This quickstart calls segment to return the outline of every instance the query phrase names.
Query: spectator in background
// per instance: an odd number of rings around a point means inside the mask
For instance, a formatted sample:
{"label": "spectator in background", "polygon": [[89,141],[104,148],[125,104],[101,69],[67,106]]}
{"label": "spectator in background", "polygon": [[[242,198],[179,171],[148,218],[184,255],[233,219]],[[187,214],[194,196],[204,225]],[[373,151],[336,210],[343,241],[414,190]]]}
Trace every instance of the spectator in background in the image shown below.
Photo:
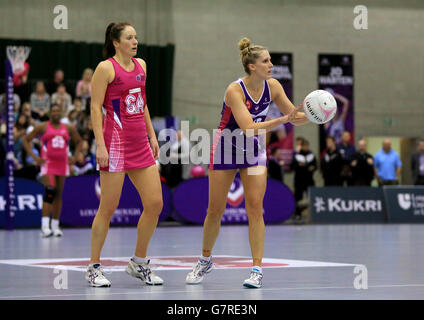
{"label": "spectator in background", "polygon": [[284,162],[283,160],[279,160],[279,154],[281,149],[277,147],[273,147],[275,148],[271,149],[271,153],[269,157],[268,158],[268,176],[273,179],[283,182],[283,168]]}
{"label": "spectator in background", "polygon": [[75,109],[70,111],[69,111],[67,116],[61,119],[60,123],[68,124],[72,125],[76,127],[78,115],[78,113]]}
{"label": "spectator in background", "polygon": [[17,119],[14,126],[13,130],[14,144],[14,154],[17,161],[17,162],[14,163],[18,166],[15,168],[20,169],[23,165],[23,160],[24,158],[22,154],[23,149],[22,144],[22,138],[26,133],[26,131],[29,126],[29,119],[24,114],[20,114]]}
{"label": "spectator in background", "polygon": [[301,143],[301,149],[293,155],[291,164],[291,168],[294,172],[294,187],[295,191],[294,194],[296,202],[295,220],[301,220],[301,208],[298,203],[303,199],[304,194],[310,186],[314,186],[315,184],[313,177],[314,172],[317,168],[317,162],[315,157],[310,148],[309,142],[305,138]]}
{"label": "spectator in background", "polygon": [[398,155],[395,151],[391,149],[391,143],[390,139],[384,139],[382,145],[382,149],[375,155],[374,160],[374,164],[375,174],[378,180],[379,186],[388,185],[395,185],[399,184],[399,182],[401,171],[402,163]]}
{"label": "spectator in background", "polygon": [[411,167],[414,184],[415,185],[424,185],[424,139],[420,139],[418,143],[417,150],[417,152],[413,153],[411,159]]}
{"label": "spectator in background", "polygon": [[53,80],[48,83],[47,88],[47,92],[51,95],[56,92],[58,87],[60,84],[64,84],[64,74],[63,70],[59,69],[55,71]]}
{"label": "spectator in background", "polygon": [[72,106],[71,104],[68,111],[72,110],[76,110],[78,113],[84,110],[85,110],[85,108],[83,109],[82,101],[81,98],[77,97],[75,97],[73,101],[73,102]]}
{"label": "spectator in background", "polygon": [[300,136],[295,139],[295,149],[293,151],[293,156],[295,153],[299,153],[302,147],[302,144],[305,139],[305,138]]}
{"label": "spectator in background", "polygon": [[[6,110],[6,97],[5,93],[4,93],[0,95],[0,115],[3,115],[5,118]],[[20,108],[21,104],[21,100],[19,96],[15,92],[13,95],[15,110],[17,110]]]}
{"label": "spectator in background", "polygon": [[23,114],[27,116],[29,123],[29,125],[30,127],[35,125],[35,121],[33,117],[32,118],[33,113],[31,110],[31,104],[28,102],[24,102],[21,109],[20,114]]}
{"label": "spectator in background", "polygon": [[35,91],[31,94],[30,99],[30,101],[32,109],[34,112],[34,118],[40,120],[40,121],[44,121],[48,120],[48,114],[50,107],[51,102],[49,94],[46,92],[44,84],[41,80],[36,82]]}
{"label": "spectator in background", "polygon": [[358,141],[358,147],[357,151],[352,154],[351,158],[350,167],[351,167],[353,186],[370,186],[372,181],[374,177],[374,163],[372,155],[367,152],[367,145],[366,140],[362,139]]}
{"label": "spectator in background", "polygon": [[81,98],[82,104],[84,108],[84,110],[87,106],[87,99],[91,97],[91,81],[93,73],[93,70],[89,68],[86,68],[83,73],[82,78],[83,79],[79,80],[76,86],[75,92],[77,97]]}
{"label": "spectator in background", "polygon": [[90,151],[89,144],[87,140],[82,140],[81,152],[76,154],[75,156],[75,160],[72,166],[72,170],[71,170],[73,175],[84,175],[91,174],[95,173],[95,161],[94,156]]}
{"label": "spectator in background", "polygon": [[337,150],[335,137],[329,136],[326,139],[327,148],[325,153],[321,162],[321,169],[324,180],[324,186],[341,186],[342,184],[341,174],[342,166],[342,158],[339,151]]}
{"label": "spectator in background", "polygon": [[52,99],[53,103],[61,105],[63,110],[64,114],[68,114],[68,110],[72,103],[72,99],[70,94],[66,92],[66,86],[63,84],[59,84],[56,92],[52,94]]}
{"label": "spectator in background", "polygon": [[341,139],[341,143],[337,145],[337,147],[341,155],[342,159],[342,172],[341,170],[342,186],[346,182],[348,186],[352,186],[353,185],[352,174],[350,166],[351,162],[351,158],[353,154],[356,151],[354,146],[350,144],[351,136],[351,135],[349,131],[344,131],[342,134]]}

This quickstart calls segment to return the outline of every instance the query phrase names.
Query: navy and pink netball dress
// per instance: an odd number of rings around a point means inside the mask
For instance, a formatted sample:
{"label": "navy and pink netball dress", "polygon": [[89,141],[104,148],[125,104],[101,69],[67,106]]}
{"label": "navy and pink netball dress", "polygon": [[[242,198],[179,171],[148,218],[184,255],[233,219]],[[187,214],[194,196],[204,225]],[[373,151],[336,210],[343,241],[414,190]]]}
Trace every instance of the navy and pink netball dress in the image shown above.
{"label": "navy and pink netball dress", "polygon": [[[224,98],[221,121],[215,136],[210,158],[209,169],[222,170],[237,169],[260,165],[266,166],[266,157],[265,136],[261,135],[251,136],[247,137],[240,128],[233,115],[230,107],[226,104]],[[271,92],[267,81],[265,80],[262,94],[258,101],[254,101],[241,78],[234,82],[239,84],[244,94],[246,107],[250,113],[253,121],[257,123],[265,121],[271,101]]]}

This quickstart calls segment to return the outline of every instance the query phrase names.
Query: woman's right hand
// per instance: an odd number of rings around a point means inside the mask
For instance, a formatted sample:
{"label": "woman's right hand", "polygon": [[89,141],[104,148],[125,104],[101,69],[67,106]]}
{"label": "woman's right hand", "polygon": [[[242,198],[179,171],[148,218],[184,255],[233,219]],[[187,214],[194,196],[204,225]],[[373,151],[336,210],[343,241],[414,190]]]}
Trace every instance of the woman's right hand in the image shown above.
{"label": "woman's right hand", "polygon": [[45,162],[45,160],[37,156],[37,157],[34,158],[34,162],[35,161],[37,165],[41,167]]}
{"label": "woman's right hand", "polygon": [[98,146],[96,152],[96,161],[99,165],[101,167],[107,167],[108,165],[109,159],[107,150],[105,146],[104,145],[102,146]]}

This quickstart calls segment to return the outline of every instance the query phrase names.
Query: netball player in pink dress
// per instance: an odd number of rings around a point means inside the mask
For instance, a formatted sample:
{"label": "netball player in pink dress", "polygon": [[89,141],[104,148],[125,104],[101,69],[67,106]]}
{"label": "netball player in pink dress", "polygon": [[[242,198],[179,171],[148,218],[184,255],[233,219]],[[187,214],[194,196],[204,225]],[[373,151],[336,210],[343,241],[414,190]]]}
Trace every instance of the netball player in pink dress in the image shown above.
{"label": "netball player in pink dress", "polygon": [[[243,38],[239,43],[242,61],[246,76],[230,84],[227,89],[224,99],[221,121],[214,140],[209,167],[209,202],[207,214],[204,224],[202,252],[202,256],[186,278],[186,284],[196,284],[202,282],[204,276],[212,270],[213,266],[211,253],[219,232],[221,220],[225,210],[228,193],[238,169],[244,189],[246,210],[249,222],[249,238],[252,255],[253,265],[249,278],[244,281],[243,285],[252,288],[258,288],[262,286],[262,272],[261,265],[263,256],[265,229],[263,217],[263,200],[266,189],[267,178],[264,133],[286,122],[291,122],[297,126],[308,122],[304,113],[300,112],[301,106],[296,108],[287,97],[280,83],[271,77],[272,63],[267,49],[261,46],[251,46],[248,38]],[[265,121],[271,100],[273,101],[285,116]],[[226,138],[226,132],[230,134],[230,139]]]}
{"label": "netball player in pink dress", "polygon": [[[43,183],[45,187],[42,210],[41,233],[42,237],[58,236],[63,236],[63,233],[59,227],[59,222],[62,205],[62,193],[66,177],[69,175],[69,164],[68,160],[69,152],[69,140],[71,137],[76,146],[75,153],[81,152],[81,138],[73,125],[66,125],[60,122],[62,115],[62,110],[59,105],[53,104],[50,108],[50,121],[40,123],[28,134],[22,139],[24,148],[27,152],[36,162],[41,168],[41,172]],[[37,137],[41,137],[42,146],[41,149],[41,158],[33,153],[31,145],[32,140]],[[50,225],[50,213],[52,213],[51,228]]]}
{"label": "netball player in pink dress", "polygon": [[100,256],[108,231],[111,218],[117,208],[120,198],[126,173],[139,193],[144,209],[138,223],[137,230],[137,242],[135,252],[126,269],[127,273],[149,285],[159,285],[163,283],[162,279],[151,271],[149,261],[146,257],[149,242],[156,228],[163,205],[161,185],[158,169],[155,161],[158,157],[159,147],[147,107],[145,87],[146,79],[146,63],[141,59],[135,57],[138,43],[135,29],[128,23],[112,23],[107,27],[103,52],[105,60],[99,63],[94,73],[92,80],[91,113],[93,129],[97,145],[96,158],[100,171],[101,198],[98,210],[92,225],[91,240],[91,258],[85,277],[91,286],[96,287],[110,286],[111,282],[105,277],[100,262]]}

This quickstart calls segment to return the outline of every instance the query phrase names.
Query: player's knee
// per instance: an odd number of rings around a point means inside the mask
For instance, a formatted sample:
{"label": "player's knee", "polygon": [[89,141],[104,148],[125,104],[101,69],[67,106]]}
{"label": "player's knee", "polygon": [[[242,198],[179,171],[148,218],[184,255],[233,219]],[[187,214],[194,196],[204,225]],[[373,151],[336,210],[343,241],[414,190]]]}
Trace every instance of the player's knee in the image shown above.
{"label": "player's knee", "polygon": [[99,212],[103,215],[110,217],[114,214],[119,204],[119,199],[116,201],[107,201],[107,203],[103,202],[101,202],[99,208]]}
{"label": "player's knee", "polygon": [[52,204],[56,196],[57,191],[54,187],[48,186],[46,187],[45,188],[44,196],[42,201],[50,204]]}
{"label": "player's knee", "polygon": [[162,213],[163,205],[163,200],[160,198],[156,198],[158,199],[152,199],[147,202],[146,203],[144,206],[144,211],[150,214],[156,215],[160,215],[161,211]]}
{"label": "player's knee", "polygon": [[250,208],[254,210],[258,210],[262,208],[263,204],[262,198],[256,195],[251,195],[253,196],[248,196],[245,198],[245,202],[246,208]]}
{"label": "player's knee", "polygon": [[223,207],[209,206],[207,211],[207,215],[209,219],[214,219],[221,220],[223,215],[225,211],[225,207]]}

